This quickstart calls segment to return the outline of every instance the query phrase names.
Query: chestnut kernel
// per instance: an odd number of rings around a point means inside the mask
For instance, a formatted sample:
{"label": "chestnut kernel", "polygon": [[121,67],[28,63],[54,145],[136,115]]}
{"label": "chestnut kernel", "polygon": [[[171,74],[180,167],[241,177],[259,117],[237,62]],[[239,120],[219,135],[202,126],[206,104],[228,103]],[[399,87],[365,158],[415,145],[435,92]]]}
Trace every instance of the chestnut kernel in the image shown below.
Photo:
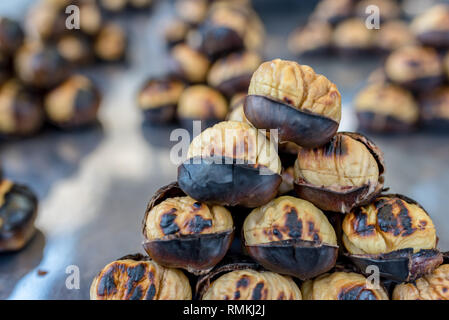
{"label": "chestnut kernel", "polygon": [[120,61],[125,59],[127,46],[127,36],[125,31],[119,24],[113,23],[108,23],[103,25],[96,37],[94,45],[94,50],[98,58],[104,61],[109,62],[115,62]]}
{"label": "chestnut kernel", "polygon": [[110,263],[103,268],[94,279],[90,288],[90,300],[192,300],[192,292],[188,279],[182,271],[175,269],[161,266],[147,257],[139,254],[125,256]]}
{"label": "chestnut kernel", "polygon": [[170,68],[173,73],[191,83],[202,83],[206,81],[207,73],[209,69],[210,63],[207,57],[198,51],[194,49],[183,43],[181,43],[173,47],[170,53]]}
{"label": "chestnut kernel", "polygon": [[161,265],[168,267],[182,268],[194,274],[203,274],[209,271],[224,257],[230,246],[233,239],[234,229],[232,217],[229,211],[223,207],[214,205],[209,206],[185,195],[175,182],[160,189],[149,202],[143,222],[144,247],[150,257]]}
{"label": "chestnut kernel", "polygon": [[383,188],[384,172],[383,154],[374,143],[361,134],[345,132],[339,132],[325,145],[319,148],[311,149],[300,149],[294,166],[295,180],[295,190],[300,198],[310,201],[322,210],[335,212],[348,213],[355,207],[367,203],[381,192]]}
{"label": "chestnut kernel", "polygon": [[262,64],[253,74],[244,107],[246,117],[256,128],[265,129],[277,129],[280,142],[290,141],[304,147],[312,148],[325,144],[334,136],[338,128],[341,116],[341,97],[335,85],[322,75],[316,74],[314,70],[308,66],[300,65],[295,62],[277,59]]}

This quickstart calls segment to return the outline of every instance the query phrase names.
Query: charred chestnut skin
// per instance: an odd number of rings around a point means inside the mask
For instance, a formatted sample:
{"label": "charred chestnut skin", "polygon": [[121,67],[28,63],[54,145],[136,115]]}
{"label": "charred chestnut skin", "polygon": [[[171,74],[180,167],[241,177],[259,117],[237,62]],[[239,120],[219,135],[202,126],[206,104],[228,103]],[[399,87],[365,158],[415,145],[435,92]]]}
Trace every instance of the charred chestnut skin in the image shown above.
{"label": "charred chestnut skin", "polygon": [[34,222],[37,216],[38,204],[37,196],[26,186],[18,184],[15,184],[7,180],[2,180],[0,183],[0,188],[4,188],[5,184],[10,184],[6,188],[5,193],[1,195],[4,200],[0,207],[0,252],[16,251],[22,249],[30,240],[33,236],[35,232]]}
{"label": "charred chestnut skin", "polygon": [[297,109],[283,102],[268,97],[256,95],[247,95],[244,106],[245,114],[248,119],[256,128],[273,129],[278,129],[278,133],[280,141],[290,141],[307,148],[311,148],[320,146],[328,142],[337,132],[339,125],[336,121],[320,115]]}
{"label": "charred chestnut skin", "polygon": [[374,198],[382,192],[384,183],[383,174],[385,170],[383,155],[380,149],[370,140],[364,136],[358,133],[345,132],[341,132],[338,134],[346,135],[364,144],[374,157],[378,165],[379,171],[379,180],[377,186],[371,191],[369,185],[365,185],[358,187],[353,187],[347,190],[339,192],[311,184],[303,179],[296,179],[294,182],[294,187],[295,191],[300,198],[305,199],[313,203],[323,210],[328,211],[346,213],[355,207],[369,203]]}
{"label": "charred chestnut skin", "polygon": [[192,273],[198,275],[207,273],[218,263],[222,260],[229,248],[234,237],[234,229],[224,232],[206,234],[184,235],[170,236],[162,239],[150,240],[145,237],[145,223],[150,212],[156,205],[168,198],[175,197],[182,197],[187,195],[179,187],[177,181],[159,189],[150,201],[148,205],[142,225],[144,237],[143,247],[151,258],[162,265],[169,267],[185,269]]}
{"label": "charred chestnut skin", "polygon": [[241,205],[247,207],[256,207],[265,204],[276,196],[277,190],[282,180],[281,176],[277,174],[265,175],[261,175],[259,169],[247,164],[236,164],[234,160],[224,157],[218,160],[211,158],[199,158],[195,157],[187,160],[178,167],[178,182],[181,189],[191,197],[199,201],[213,204],[229,206]]}

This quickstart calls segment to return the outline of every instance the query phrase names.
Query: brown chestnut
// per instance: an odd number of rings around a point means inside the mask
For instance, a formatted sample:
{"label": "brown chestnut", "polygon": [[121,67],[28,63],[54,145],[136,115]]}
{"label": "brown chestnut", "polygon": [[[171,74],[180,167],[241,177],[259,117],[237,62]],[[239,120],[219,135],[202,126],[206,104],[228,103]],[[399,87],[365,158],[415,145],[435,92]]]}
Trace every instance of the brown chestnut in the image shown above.
{"label": "brown chestnut", "polygon": [[13,55],[16,50],[22,45],[24,38],[24,33],[19,23],[11,19],[4,17],[0,17],[0,53],[9,55]]}
{"label": "brown chestnut", "polygon": [[179,19],[175,19],[170,21],[164,29],[164,38],[168,46],[171,47],[176,45],[185,41],[188,33],[190,29],[189,24]]}
{"label": "brown chestnut", "polygon": [[449,132],[449,86],[442,86],[424,93],[420,96],[421,116],[421,122],[426,129],[430,131],[439,132]]}
{"label": "brown chestnut", "polygon": [[332,38],[332,28],[330,24],[324,21],[314,20],[316,21],[311,21],[305,25],[294,30],[290,35],[288,41],[288,47],[291,53],[299,56],[304,55],[312,55],[326,53],[330,47]]}
{"label": "brown chestnut", "polygon": [[402,283],[397,285],[394,289],[392,297],[393,300],[449,300],[449,264],[444,264],[437,268],[431,273],[415,280],[413,283]]}
{"label": "brown chestnut", "polygon": [[101,101],[101,95],[99,90],[89,78],[81,75],[73,75],[60,85],[52,90],[45,96],[44,107],[48,120],[53,124],[61,128],[71,129],[95,123],[97,120],[97,115]]}
{"label": "brown chestnut", "polygon": [[304,300],[389,300],[387,293],[383,287],[375,289],[367,287],[367,280],[363,275],[351,272],[333,272],[335,273],[324,274],[315,279],[304,282],[301,287],[301,290]]}
{"label": "brown chestnut", "polygon": [[170,52],[170,56],[169,65],[172,72],[182,78],[191,83],[202,83],[206,81],[207,73],[209,69],[210,63],[207,57],[198,51],[183,43],[181,43],[173,47]]}
{"label": "brown chestnut", "polygon": [[117,13],[125,10],[128,0],[99,0],[101,7],[110,12]]}
{"label": "brown chestnut", "polygon": [[416,202],[401,195],[381,195],[370,204],[353,209],[344,219],[342,227],[343,233],[342,239],[349,257],[362,273],[366,273],[366,268],[371,265],[377,266],[382,277],[398,281],[412,281],[431,272],[443,262],[443,255],[435,249],[437,241],[435,226],[426,211]]}
{"label": "brown chestnut", "polygon": [[246,117],[256,128],[265,129],[277,129],[280,142],[291,141],[301,146],[310,148],[320,146],[328,142],[337,132],[341,116],[341,96],[336,86],[325,77],[316,73],[312,68],[295,62],[276,59],[262,64],[253,74],[244,107]]}
{"label": "brown chestnut", "polygon": [[416,45],[417,41],[414,35],[411,31],[407,23],[400,20],[394,20],[383,23],[381,28],[376,32],[374,38],[375,46],[383,52],[388,53],[405,46]]}
{"label": "brown chestnut", "polygon": [[74,65],[83,65],[87,64],[93,60],[93,50],[90,42],[88,38],[82,35],[78,34],[68,34],[63,36],[58,40],[56,45],[58,52],[65,60]]}
{"label": "brown chestnut", "polygon": [[356,56],[360,54],[368,54],[374,45],[374,32],[366,27],[364,20],[357,18],[352,18],[343,21],[337,25],[334,31],[332,41],[335,48],[343,55],[352,56]]}
{"label": "brown chestnut", "polygon": [[4,179],[0,181],[0,252],[16,251],[22,249],[31,239],[35,232],[34,222],[36,218],[38,204],[37,199],[33,192],[27,186],[16,184],[8,180]]}
{"label": "brown chestnut", "polygon": [[175,269],[161,266],[147,257],[139,254],[125,256],[110,263],[103,268],[94,279],[90,288],[90,300],[192,300],[192,292],[188,279],[182,271]]}
{"label": "brown chestnut", "polygon": [[109,62],[115,62],[124,60],[126,55],[127,43],[127,36],[125,31],[122,26],[116,23],[108,23],[102,26],[95,40],[94,47],[95,52],[98,58],[104,61]]}
{"label": "brown chestnut", "polygon": [[233,239],[234,229],[232,216],[228,210],[221,206],[209,205],[197,201],[185,195],[176,182],[159,189],[149,202],[143,222],[144,248],[150,257],[160,264],[167,267],[182,268],[197,275],[207,273],[224,257],[230,246]]}
{"label": "brown chestnut", "polygon": [[41,98],[32,92],[28,90],[16,79],[10,79],[0,87],[0,135],[5,137],[22,136],[29,136],[34,134],[40,130],[44,122],[44,113]]}
{"label": "brown chestnut", "polygon": [[296,277],[302,280],[309,279],[328,271],[335,265],[338,253],[337,238],[333,228],[322,211],[307,201],[289,196],[281,196],[262,206],[253,210],[246,218],[243,227],[245,247],[250,256],[267,269],[271,271]]}
{"label": "brown chestnut", "polygon": [[449,25],[448,21],[449,17],[449,5],[445,4],[437,4],[416,16],[411,23],[410,27],[420,42],[424,45],[440,48],[449,48]]}
{"label": "brown chestnut", "polygon": [[295,190],[300,198],[310,201],[322,210],[335,212],[348,213],[355,207],[367,203],[382,191],[384,178],[383,177],[384,169],[383,154],[374,143],[364,136],[358,133],[338,132],[331,141],[322,147],[313,149],[300,149],[294,166],[295,180]]}
{"label": "brown chestnut", "polygon": [[178,182],[181,188],[186,194],[199,201],[211,204],[252,207],[260,206],[268,202],[276,196],[277,190],[282,180],[280,176],[281,167],[279,158],[273,143],[268,140],[263,133],[243,122],[225,121],[207,129],[193,139],[188,151],[187,160],[178,167]]}
{"label": "brown chestnut", "polygon": [[65,9],[69,1],[37,1],[36,4],[31,7],[27,14],[25,22],[26,33],[35,39],[42,41],[50,41],[55,40],[65,33],[69,31],[65,26],[67,16],[65,13]]}
{"label": "brown chestnut", "polygon": [[177,14],[181,19],[190,24],[195,25],[202,23],[206,16],[208,8],[208,0],[176,0],[175,5],[175,10]]}
{"label": "brown chestnut", "polygon": [[354,101],[355,108],[359,122],[359,127],[365,131],[381,133],[402,132],[406,132],[411,131],[416,128],[419,116],[419,108],[411,92],[408,91],[397,85],[385,83],[376,83],[368,86],[358,93]]}
{"label": "brown chestnut", "polygon": [[152,123],[167,123],[174,120],[179,99],[185,88],[185,84],[181,81],[173,77],[163,77],[161,78],[153,78],[146,81],[139,91],[137,97],[137,101],[138,107],[144,112],[145,121]]}

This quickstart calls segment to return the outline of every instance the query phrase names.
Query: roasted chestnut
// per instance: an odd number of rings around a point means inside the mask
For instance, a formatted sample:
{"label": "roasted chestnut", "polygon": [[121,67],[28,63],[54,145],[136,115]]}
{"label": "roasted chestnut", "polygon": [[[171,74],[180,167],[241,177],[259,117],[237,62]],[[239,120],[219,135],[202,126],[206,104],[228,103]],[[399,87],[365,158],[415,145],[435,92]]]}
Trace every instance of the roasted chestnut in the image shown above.
{"label": "roasted chestnut", "polygon": [[16,79],[10,79],[0,87],[0,135],[5,137],[22,136],[28,136],[34,134],[41,129],[44,121],[44,113],[41,98],[28,90]]}
{"label": "roasted chestnut", "polygon": [[366,268],[371,265],[377,266],[382,277],[398,281],[412,281],[431,272],[443,262],[443,255],[435,249],[437,241],[435,226],[426,211],[416,202],[401,195],[381,195],[370,204],[353,209],[344,219],[342,227],[343,233],[342,239],[349,257],[362,273],[366,273]]}
{"label": "roasted chestnut", "polygon": [[110,12],[117,13],[125,10],[128,0],[99,0],[101,7]]}
{"label": "roasted chestnut", "polygon": [[188,151],[187,160],[178,167],[178,182],[181,188],[186,194],[199,201],[213,204],[234,206],[239,205],[247,207],[255,207],[263,205],[275,197],[281,181],[280,173],[281,169],[280,160],[273,143],[268,140],[263,133],[243,122],[225,121],[207,129],[193,139]]}
{"label": "roasted chestnut", "polygon": [[240,92],[247,92],[251,79],[253,73],[259,66],[261,62],[261,58],[256,52],[245,51],[244,52],[232,53],[216,61],[212,66],[209,72],[207,80],[209,85],[215,88],[230,98],[234,95]]}
{"label": "roasted chestnut", "polygon": [[47,94],[44,101],[44,107],[48,120],[53,124],[59,127],[67,129],[71,129],[91,124],[96,122],[101,100],[101,95],[98,89],[90,79],[81,75],[73,75],[60,85]]}
{"label": "roasted chestnut", "polygon": [[164,38],[168,46],[171,47],[185,41],[190,28],[188,24],[188,23],[178,19],[174,19],[168,23],[164,30]]}
{"label": "roasted chestnut", "polygon": [[340,132],[333,137],[331,141],[322,147],[313,149],[300,149],[294,166],[295,180],[294,184],[296,193],[303,199],[310,201],[322,210],[335,212],[348,213],[355,207],[367,203],[381,192],[383,188],[383,177],[384,169],[383,154],[374,143],[364,136],[358,133]]}
{"label": "roasted chestnut", "polygon": [[421,278],[416,279],[413,283],[404,283],[397,285],[394,289],[392,299],[395,300],[449,300],[449,264],[444,264],[435,269],[432,273],[425,275]]}
{"label": "roasted chestnut", "polygon": [[419,116],[419,108],[412,94],[408,91],[394,84],[382,83],[374,83],[361,90],[356,97],[354,103],[359,123],[359,127],[363,130],[371,132],[383,133],[400,132],[407,132],[413,130],[416,126]]}
{"label": "roasted chestnut", "polygon": [[332,24],[335,24],[353,15],[354,5],[353,0],[323,0],[319,2],[311,16],[311,19],[316,20],[328,22]]}
{"label": "roasted chestnut", "polygon": [[235,121],[244,122],[250,124],[246,117],[244,113],[244,106],[242,105],[232,110],[227,116],[227,120],[231,121]]}
{"label": "roasted chestnut", "polygon": [[185,84],[181,81],[173,77],[163,77],[161,78],[154,78],[147,80],[139,91],[137,97],[137,103],[139,107],[144,113],[145,121],[152,123],[167,123],[174,120],[179,99],[185,88]]}
{"label": "roasted chestnut", "polygon": [[[80,14],[79,19],[80,17],[80,31],[89,36],[93,36],[97,35],[101,28],[103,24],[103,20],[100,8],[95,1],[82,1],[78,4]],[[67,17],[64,13],[65,19]]]}
{"label": "roasted chestnut", "polygon": [[83,65],[87,64],[93,60],[93,50],[90,42],[88,38],[78,34],[68,34],[61,37],[57,42],[56,46],[59,53],[65,60],[74,65]]}
{"label": "roasted chestnut", "polygon": [[47,89],[53,87],[61,82],[67,77],[69,70],[67,61],[62,57],[54,46],[44,46],[43,44],[36,42],[26,42],[18,51],[15,58],[15,69],[18,77],[24,84],[36,87],[42,89]]}
{"label": "roasted chestnut", "polygon": [[19,23],[11,19],[4,17],[0,17],[0,53],[9,55],[13,55],[16,50],[22,45],[24,38],[24,33]]}
{"label": "roasted chestnut", "polygon": [[288,41],[288,47],[290,51],[294,54],[299,56],[304,55],[308,55],[321,54],[326,52],[329,48],[331,44],[332,36],[332,28],[330,24],[324,21],[314,20],[316,21],[311,21],[304,26],[296,29],[290,34]]}
{"label": "roasted chestnut", "polygon": [[139,254],[128,255],[114,261],[105,266],[94,279],[90,288],[90,300],[192,300],[192,292],[188,279],[182,271],[175,269],[161,266],[147,257]]}
{"label": "roasted chestnut", "polygon": [[109,62],[116,62],[125,59],[127,46],[127,36],[125,31],[119,24],[113,23],[108,23],[103,25],[95,39],[94,48],[97,57],[104,61]]}
{"label": "roasted chestnut", "polygon": [[324,274],[313,280],[309,280],[302,284],[301,289],[304,300],[388,300],[388,296],[384,288],[375,289],[367,287],[367,280],[363,275],[350,272],[333,272],[335,273]]}
{"label": "roasted chestnut", "polygon": [[250,256],[267,269],[271,271],[296,277],[302,280],[309,279],[328,271],[335,265],[338,253],[336,234],[333,228],[322,211],[307,201],[289,196],[281,196],[262,206],[253,210],[246,218],[243,227],[245,247]]}
{"label": "roasted chestnut", "polygon": [[187,81],[191,83],[201,83],[206,81],[207,73],[209,69],[210,62],[206,56],[194,49],[185,44],[181,43],[173,47],[170,53],[170,68],[173,73],[179,76]]}
{"label": "roasted chestnut", "polygon": [[439,4],[431,7],[414,18],[410,25],[411,29],[422,44],[434,47],[443,48],[449,48],[449,5],[445,4]]}
{"label": "roasted chestnut", "polygon": [[182,268],[194,274],[203,274],[209,272],[224,256],[228,250],[233,239],[234,229],[232,216],[228,210],[222,206],[210,205],[196,201],[186,195],[175,182],[158,190],[149,203],[143,221],[144,248],[150,257],[161,265],[168,267]]}
{"label": "roasted chestnut", "polygon": [[153,5],[154,1],[155,0],[128,0],[128,4],[132,7],[131,8],[140,10],[143,9],[149,8]]}
{"label": "roasted chestnut", "polygon": [[176,0],[175,5],[175,10],[177,14],[181,19],[190,24],[195,25],[202,23],[206,16],[208,8],[208,0]]}
{"label": "roasted chestnut", "polygon": [[398,20],[394,20],[383,23],[380,29],[375,33],[374,38],[374,42],[376,47],[381,50],[381,52],[389,53],[399,48],[416,44],[416,39],[414,35],[411,31],[409,27],[405,22]]}
{"label": "roasted chestnut", "polygon": [[193,128],[192,121],[197,120],[202,122],[202,130],[213,125],[220,121],[225,119],[228,111],[228,107],[226,99],[217,91],[205,85],[196,85],[186,88],[180,97],[177,112],[178,118],[183,126],[187,128]]}
{"label": "roasted chestnut", "polygon": [[48,41],[55,40],[63,34],[69,32],[65,24],[67,17],[65,13],[65,7],[69,5],[68,1],[37,1],[36,4],[31,7],[27,14],[25,23],[26,33],[35,39],[42,41]]}
{"label": "roasted chestnut", "polygon": [[385,65],[385,71],[388,79],[398,84],[417,91],[424,91],[437,86],[443,81],[443,70],[442,63],[435,49],[427,47],[413,46],[408,46],[399,49],[390,54],[387,59]]}
{"label": "roasted chestnut", "polygon": [[443,86],[424,93],[420,96],[421,114],[421,122],[425,128],[430,131],[443,132],[449,132],[449,86]]}
{"label": "roasted chestnut", "polygon": [[[358,16],[364,19],[368,18],[373,12],[367,10],[370,6],[374,6],[378,8],[380,16],[380,22],[384,22],[390,20],[400,18],[401,14],[401,10],[400,6],[396,0],[363,0],[358,2],[355,8],[355,11]],[[382,24],[381,30],[384,26]]]}
{"label": "roasted chestnut", "polygon": [[362,54],[368,54],[374,45],[374,34],[373,30],[367,28],[364,21],[358,18],[352,18],[343,21],[337,25],[334,31],[332,41],[334,46],[342,55],[355,56]]}
{"label": "roasted chestnut", "polygon": [[310,148],[320,146],[328,142],[337,132],[341,116],[341,96],[336,86],[325,77],[316,73],[311,67],[299,64],[295,62],[276,59],[262,64],[253,75],[244,107],[246,117],[256,128],[265,129],[277,129],[280,142],[291,141],[301,146]]}
{"label": "roasted chestnut", "polygon": [[0,252],[15,251],[22,249],[31,239],[35,232],[34,222],[37,215],[37,199],[33,192],[28,187],[14,183],[4,179],[0,181]]}

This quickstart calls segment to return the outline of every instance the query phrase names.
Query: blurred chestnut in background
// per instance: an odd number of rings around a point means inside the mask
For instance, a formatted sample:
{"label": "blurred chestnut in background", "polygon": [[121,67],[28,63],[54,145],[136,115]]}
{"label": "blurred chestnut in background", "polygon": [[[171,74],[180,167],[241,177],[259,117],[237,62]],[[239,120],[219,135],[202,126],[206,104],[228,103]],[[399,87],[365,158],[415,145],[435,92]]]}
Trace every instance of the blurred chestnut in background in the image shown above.
{"label": "blurred chestnut in background", "polygon": [[383,83],[376,83],[368,86],[358,93],[355,99],[354,104],[359,122],[359,128],[365,131],[381,133],[402,132],[407,132],[416,128],[419,116],[419,108],[412,94],[408,91],[400,87],[393,84]]}
{"label": "blurred chestnut in background", "polygon": [[10,79],[0,87],[0,135],[4,137],[29,136],[39,131],[44,123],[44,114],[41,97],[27,90],[17,79]]}
{"label": "blurred chestnut in background", "polygon": [[178,16],[183,20],[188,23],[192,25],[197,25],[203,22],[207,13],[208,7],[209,5],[208,0],[175,0],[175,10]]}
{"label": "blurred chestnut in background", "polygon": [[188,279],[182,271],[175,269],[163,267],[150,259],[140,254],[128,255],[114,261],[105,266],[94,279],[90,288],[90,300],[191,300],[192,296],[192,292]]}
{"label": "blurred chestnut in background", "polygon": [[103,25],[95,39],[94,49],[97,57],[104,61],[109,62],[115,62],[124,60],[126,55],[127,43],[127,38],[125,30],[118,24],[114,23],[108,23]]}
{"label": "blurred chestnut in background", "polygon": [[18,48],[22,45],[24,38],[24,33],[19,23],[13,20],[6,17],[0,17],[0,54],[13,55]]}
{"label": "blurred chestnut in background", "polygon": [[352,18],[343,21],[337,25],[334,31],[332,41],[333,45],[342,55],[355,56],[362,54],[369,54],[374,46],[374,37],[375,35],[373,30],[367,28],[364,20],[357,18]]}
{"label": "blurred chestnut in background", "polygon": [[164,37],[166,44],[167,42],[168,47],[171,47],[176,45],[185,41],[190,28],[189,24],[180,19],[173,19],[165,26],[164,33]]}
{"label": "blurred chestnut in background", "polygon": [[295,190],[300,198],[310,201],[322,210],[345,213],[349,212],[355,207],[369,202],[382,191],[384,179],[383,175],[384,169],[383,154],[375,144],[359,133],[338,132],[331,141],[322,147],[313,149],[300,149],[294,166],[295,180]]}
{"label": "blurred chestnut in background", "polygon": [[437,242],[435,226],[426,211],[416,202],[401,195],[380,195],[372,203],[352,210],[343,220],[343,242],[349,257],[362,273],[367,273],[367,267],[371,265],[377,266],[382,277],[398,281],[412,281],[431,272],[443,262],[442,254],[435,249]]}
{"label": "blurred chestnut in background", "polygon": [[316,73],[311,67],[299,64],[295,62],[277,59],[261,64],[252,77],[244,108],[246,117],[256,128],[265,129],[277,129],[280,142],[290,141],[307,148],[320,146],[328,142],[335,134],[338,128],[341,116],[341,96],[336,86],[325,77]]}
{"label": "blurred chestnut in background", "polygon": [[338,253],[337,238],[333,228],[322,211],[307,201],[289,196],[283,196],[273,200],[267,204],[253,210],[246,218],[243,226],[244,240],[244,245],[250,256],[267,269],[278,273],[290,275],[303,280],[309,279],[328,271],[335,265]]}
{"label": "blurred chestnut in background", "polygon": [[234,231],[233,219],[229,211],[221,206],[209,205],[197,201],[187,196],[179,187],[176,182],[158,190],[149,203],[143,221],[144,248],[151,258],[163,266],[181,268],[195,274],[203,274],[208,272],[224,257],[230,246],[233,239]]}
{"label": "blurred chestnut in background", "polygon": [[80,34],[68,34],[61,37],[57,42],[56,46],[59,54],[68,62],[74,66],[85,65],[92,61],[94,56],[93,49],[90,42],[88,38]]}
{"label": "blurred chestnut in background", "polygon": [[433,90],[423,93],[420,98],[421,112],[421,122],[425,128],[430,131],[441,132],[449,132],[449,86],[443,86]]}
{"label": "blurred chestnut in background", "polygon": [[66,27],[65,24],[67,16],[65,13],[65,7],[69,5],[69,1],[36,1],[36,2],[27,13],[25,21],[25,27],[28,35],[36,40],[43,41],[48,41],[55,40],[63,34],[69,31]]}
{"label": "blurred chestnut in background", "polygon": [[225,121],[217,124],[213,127],[207,129],[193,139],[188,151],[187,160],[178,167],[178,183],[183,191],[196,200],[210,204],[227,205],[232,206],[239,205],[247,207],[255,207],[263,205],[275,197],[281,181],[280,173],[281,169],[280,161],[273,144],[258,130],[243,122]]}
{"label": "blurred chestnut in background", "polygon": [[317,20],[335,24],[353,15],[354,8],[353,7],[354,5],[353,0],[321,0],[317,5],[314,11],[311,16],[311,20]]}
{"label": "blurred chestnut in background", "polygon": [[227,116],[226,119],[230,121],[237,121],[249,123],[244,113],[244,105],[247,94],[245,93],[237,93],[231,98],[230,103],[230,111]]}
{"label": "blurred chestnut in background", "polygon": [[261,58],[256,52],[245,51],[241,52],[232,53],[216,61],[212,66],[208,74],[208,84],[223,93],[229,98],[240,92],[247,92],[251,79],[253,73],[259,66],[261,62]]}
{"label": "blurred chestnut in background", "polygon": [[322,54],[327,52],[331,45],[332,37],[332,27],[328,22],[315,20],[309,22],[305,25],[294,30],[289,36],[288,43],[288,47],[291,53],[299,56],[306,55]]}
{"label": "blurred chestnut in background", "polygon": [[117,13],[125,10],[128,0],[99,0],[99,3],[101,7],[110,12]]}
{"label": "blurred chestnut in background", "polygon": [[367,286],[368,280],[362,275],[350,272],[333,272],[335,273],[324,274],[313,280],[309,280],[303,283],[301,287],[301,290],[304,300],[389,300],[386,292],[384,288],[370,288]]}
{"label": "blurred chestnut in background", "polygon": [[416,16],[411,23],[410,27],[420,42],[424,45],[440,48],[449,48],[449,4],[437,4]]}
{"label": "blurred chestnut in background", "polygon": [[100,105],[101,99],[101,95],[98,89],[90,79],[81,75],[73,75],[60,85],[49,92],[45,97],[44,106],[47,118],[50,122],[58,127],[66,129],[72,129],[95,123],[97,120],[97,115]]}
{"label": "blurred chestnut in background", "polygon": [[35,232],[34,222],[36,218],[38,205],[36,196],[29,188],[23,185],[16,184],[11,181],[4,179],[0,181],[0,252],[16,251],[22,249],[31,239]]}
{"label": "blurred chestnut in background", "polygon": [[181,43],[173,47],[170,53],[170,58],[169,62],[171,71],[182,78],[191,83],[202,83],[206,81],[207,73],[209,69],[210,63],[207,57],[198,51],[192,48],[185,44]]}
{"label": "blurred chestnut in background", "polygon": [[403,21],[399,20],[392,20],[382,24],[381,28],[377,30],[374,35],[374,42],[376,49],[381,51],[381,53],[389,53],[399,48],[407,46],[416,45],[417,41],[414,35],[411,31],[407,23]]}
{"label": "blurred chestnut in background", "polygon": [[162,77],[160,78],[153,78],[146,81],[139,91],[137,97],[137,103],[139,108],[143,111],[145,120],[151,123],[167,123],[174,120],[179,99],[185,88],[185,84],[181,81],[173,77]]}

